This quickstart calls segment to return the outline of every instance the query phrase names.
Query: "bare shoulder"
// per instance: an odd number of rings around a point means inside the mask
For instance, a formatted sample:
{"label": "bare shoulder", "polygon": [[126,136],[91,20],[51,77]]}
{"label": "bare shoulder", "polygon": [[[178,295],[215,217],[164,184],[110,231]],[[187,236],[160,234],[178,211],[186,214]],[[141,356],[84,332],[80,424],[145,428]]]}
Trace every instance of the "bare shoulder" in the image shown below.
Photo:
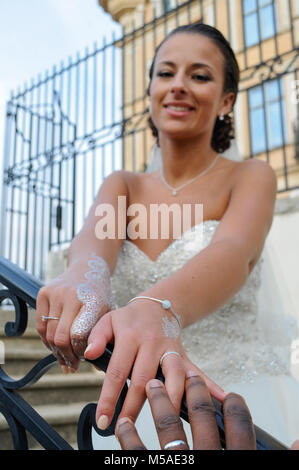
{"label": "bare shoulder", "polygon": [[246,186],[251,185],[257,190],[260,188],[266,188],[275,194],[277,190],[277,180],[275,172],[271,166],[266,162],[256,159],[252,158],[239,163],[234,167],[233,174],[234,188],[239,187],[245,183],[246,183]]}
{"label": "bare shoulder", "polygon": [[120,174],[120,176],[125,182],[128,189],[128,193],[133,196],[134,195],[138,194],[141,189],[145,185],[147,181],[151,180],[153,177],[153,173],[137,172],[126,170],[119,170]]}
{"label": "bare shoulder", "polygon": [[142,193],[147,192],[146,188],[150,189],[151,185],[149,179],[152,178],[151,174],[140,172],[135,172],[128,170],[122,169],[120,170],[116,170],[113,172],[106,178],[109,182],[107,181],[109,187],[113,191],[117,191],[119,194],[126,195],[128,205],[139,200],[142,195]]}
{"label": "bare shoulder", "polygon": [[128,187],[132,185],[133,184],[135,184],[143,178],[144,178],[145,174],[146,173],[140,173],[127,170],[123,169],[119,170],[115,170],[112,174],[115,178],[119,178],[123,180],[127,185]]}
{"label": "bare shoulder", "polygon": [[128,184],[130,180],[130,172],[126,170],[122,169],[118,170],[115,170],[105,177],[105,183],[107,184],[115,187],[117,184],[118,188],[120,186],[128,188]]}

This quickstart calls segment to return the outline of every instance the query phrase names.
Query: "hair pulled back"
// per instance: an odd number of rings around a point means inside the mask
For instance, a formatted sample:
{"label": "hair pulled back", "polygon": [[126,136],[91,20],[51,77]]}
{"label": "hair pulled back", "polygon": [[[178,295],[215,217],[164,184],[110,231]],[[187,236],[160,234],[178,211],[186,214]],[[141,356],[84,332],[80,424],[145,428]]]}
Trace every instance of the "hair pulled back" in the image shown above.
{"label": "hair pulled back", "polygon": [[[172,36],[183,33],[203,35],[207,37],[217,45],[221,52],[224,58],[224,75],[223,94],[233,92],[235,96],[231,112],[235,103],[238,91],[238,86],[240,75],[239,67],[234,53],[229,43],[218,29],[206,24],[199,22],[199,23],[184,25],[178,27],[169,33],[159,45],[156,50],[149,72],[150,83],[147,92],[149,96],[150,87],[153,76],[155,62],[158,52],[163,44]],[[235,136],[232,116],[226,114],[221,121],[217,116],[212,135],[211,146],[217,153],[222,153],[230,147],[231,141]],[[157,140],[159,146],[158,136],[158,132],[150,116],[148,122],[154,136]]]}

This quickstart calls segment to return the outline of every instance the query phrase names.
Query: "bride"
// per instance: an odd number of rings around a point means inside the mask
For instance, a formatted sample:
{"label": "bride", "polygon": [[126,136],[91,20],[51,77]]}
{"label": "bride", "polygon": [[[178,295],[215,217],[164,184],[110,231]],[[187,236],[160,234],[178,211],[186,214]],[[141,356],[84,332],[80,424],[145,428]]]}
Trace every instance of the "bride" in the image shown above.
{"label": "bride", "polygon": [[[223,156],[234,136],[231,114],[237,97],[239,70],[233,51],[221,33],[213,27],[201,23],[180,27],[170,33],[157,49],[150,72],[150,124],[157,141],[159,166],[151,172],[137,174],[123,170],[112,173],[103,183],[83,227],[70,246],[68,270],[39,291],[37,302],[37,328],[44,342],[55,354],[64,371],[78,369],[79,357],[94,359],[103,353],[108,342],[114,342],[114,348],[97,406],[96,419],[99,428],[104,431],[111,422],[119,394],[132,370],[130,385],[120,417],[127,416],[136,421],[142,439],[149,449],[159,448],[152,418],[145,403],[145,384],[155,376],[160,363],[167,392],[176,410],[180,408],[186,374],[200,371],[213,395],[221,401],[230,390],[242,394],[250,408],[255,423],[289,446],[299,436],[299,385],[289,373],[289,361],[291,325],[283,330],[280,322],[278,336],[272,328],[277,316],[271,306],[278,306],[263,288],[263,272],[269,268],[263,246],[272,223],[276,191],[276,176],[268,164],[257,160],[239,161]],[[150,209],[162,203],[184,212],[184,208],[202,206],[204,218],[199,217],[201,211],[189,213],[189,226],[174,216],[169,224],[170,236],[152,237],[159,220]],[[95,448],[120,448],[113,436],[95,442]],[[120,195],[126,199],[123,211],[115,216]],[[128,231],[123,234],[122,219]],[[106,212],[107,217],[97,220]],[[179,227],[181,236],[176,237]]]}

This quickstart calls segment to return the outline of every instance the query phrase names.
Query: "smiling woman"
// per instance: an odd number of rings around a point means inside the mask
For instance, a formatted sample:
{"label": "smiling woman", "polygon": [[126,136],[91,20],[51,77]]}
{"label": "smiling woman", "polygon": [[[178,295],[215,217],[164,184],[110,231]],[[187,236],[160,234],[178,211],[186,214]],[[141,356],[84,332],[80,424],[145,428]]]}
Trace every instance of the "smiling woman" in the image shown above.
{"label": "smiling woman", "polygon": [[[258,325],[257,296],[260,284],[263,247],[272,222],[276,191],[275,173],[268,164],[260,161],[230,161],[221,155],[230,145],[233,127],[230,117],[238,92],[239,69],[233,52],[222,34],[213,27],[201,23],[176,29],[165,39],[156,52],[150,72],[149,92],[151,109],[151,123],[160,147],[163,170],[140,174],[121,170],[108,175],[102,185],[82,229],[71,243],[68,271],[40,291],[37,304],[37,327],[46,345],[55,347],[61,364],[65,359],[77,365],[81,351],[75,349],[70,326],[78,321],[86,334],[81,343],[88,342],[85,358],[94,359],[102,355],[108,342],[114,344],[96,412],[96,421],[99,429],[105,431],[112,421],[118,397],[131,372],[130,385],[119,419],[127,417],[135,422],[146,399],[145,387],[148,380],[155,377],[160,364],[165,380],[165,388],[175,411],[179,411],[184,390],[186,374],[198,374],[204,379],[212,395],[220,401],[224,400],[226,390],[242,393],[250,407],[254,422],[287,444],[299,435],[298,385],[290,376],[286,350],[276,348],[260,336]],[[194,212],[191,216],[191,229],[172,243],[175,226],[170,224],[169,238],[98,239],[94,230],[98,222],[94,211],[104,203],[116,209],[119,196],[126,196],[126,209],[142,202],[148,218],[150,205],[163,203],[169,207],[174,202],[182,209],[185,204],[203,204],[203,221],[198,224]],[[77,290],[87,275],[103,277],[98,281],[108,288],[110,275],[112,302],[105,300],[105,292],[91,292],[93,305],[101,304],[101,309],[93,313],[94,325],[84,325],[84,312]],[[150,450],[156,448],[153,420],[149,412],[143,409],[140,419],[140,428],[147,433],[145,443]],[[91,252],[103,259],[104,273],[89,272]],[[168,334],[164,326],[174,321],[172,313],[176,311],[181,329],[179,336]],[[114,436],[101,441],[102,448],[118,448]],[[60,316],[59,321],[45,323],[41,321],[41,315]],[[130,227],[132,214],[126,214],[126,228]]]}
{"label": "smiling woman", "polygon": [[[192,60],[188,65],[185,60],[185,78],[189,77],[190,81],[194,83],[194,87],[197,88],[199,94],[198,99],[200,99],[200,89],[204,86],[203,92],[204,94],[208,91],[214,91],[217,86],[222,95],[229,94],[226,98],[231,101],[231,106],[229,106],[226,112],[223,109],[217,120],[213,122],[214,127],[211,144],[216,151],[223,152],[230,146],[230,142],[234,137],[234,131],[231,117],[228,115],[232,111],[237,97],[239,77],[239,68],[232,50],[229,44],[222,35],[217,34],[217,30],[207,25],[200,23],[179,27],[170,33],[159,46],[156,51],[150,70],[150,83],[148,89],[148,94],[151,95],[151,90],[155,76],[159,77],[165,81],[176,78],[181,81],[180,72],[177,68],[175,61],[171,61],[171,55],[167,55],[167,50],[164,46],[164,43],[167,48],[168,39],[174,39],[177,44],[182,41],[186,41],[185,47],[182,51],[183,55],[186,47],[190,46],[193,53],[187,58]],[[187,110],[196,110],[195,103],[185,103],[181,96],[179,101],[164,104],[166,109],[170,106],[187,106]],[[159,137],[157,129],[154,123],[154,119],[152,112],[148,122],[159,144]],[[194,34],[201,34],[201,40],[195,42],[193,39]],[[173,45],[173,53],[178,50]],[[200,57],[204,59],[201,61],[197,60]],[[153,104],[150,105],[152,110]],[[178,58],[175,53],[176,60]],[[204,110],[202,107],[202,115]]]}

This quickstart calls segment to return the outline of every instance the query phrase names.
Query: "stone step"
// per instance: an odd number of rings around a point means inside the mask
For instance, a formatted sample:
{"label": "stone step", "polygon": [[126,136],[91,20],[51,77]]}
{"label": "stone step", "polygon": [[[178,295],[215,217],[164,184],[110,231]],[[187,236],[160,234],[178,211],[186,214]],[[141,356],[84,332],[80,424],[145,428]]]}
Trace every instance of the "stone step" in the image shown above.
{"label": "stone step", "polygon": [[[6,322],[10,321],[10,322],[15,320],[15,310],[13,306],[2,306],[1,304],[0,309],[0,330],[4,328],[3,327],[6,323]],[[35,329],[36,317],[36,312],[33,308],[28,308],[27,324],[27,328]]]}
{"label": "stone step", "polygon": [[[4,368],[7,374],[13,377],[25,375],[37,362],[51,353],[43,343],[35,327],[35,310],[30,310],[31,326],[28,326],[23,335],[10,337],[5,336],[4,328],[7,321],[14,321],[14,314],[11,309],[0,309],[0,339],[4,346],[4,358],[5,364]],[[95,369],[88,363],[84,361],[80,365],[80,371],[87,372]],[[59,365],[55,365],[47,372],[56,374],[61,372]]]}
{"label": "stone step", "polygon": [[34,350],[41,351],[45,354],[50,354],[50,352],[44,344],[39,336],[34,334],[30,335],[29,331],[28,334],[24,333],[24,335],[17,337],[18,336],[12,337],[8,337],[0,334],[0,339],[4,344],[6,349],[9,350],[19,349],[20,348],[24,350],[29,350],[33,351]]}
{"label": "stone step", "polygon": [[[73,403],[66,406],[61,404],[59,405],[45,405],[34,408],[47,422],[51,426],[69,443],[77,443],[77,430],[78,420],[82,410],[88,402],[83,402]],[[10,431],[7,423],[4,417],[0,414],[0,450],[11,450],[13,447]],[[38,450],[42,448],[38,442],[27,431],[28,444],[30,449]]]}
{"label": "stone step", "polygon": [[[56,362],[39,381],[29,388],[18,391],[29,404],[40,414],[68,443],[77,443],[77,422],[83,407],[88,403],[97,402],[104,376],[103,372],[99,372],[89,363],[85,361],[80,361],[79,373],[64,375]],[[4,361],[3,370],[10,376],[16,379],[24,376],[40,360],[51,353],[42,342],[35,328],[35,311],[31,309],[28,316],[28,326],[23,335],[18,337],[5,337],[4,328],[7,321],[14,321],[14,310],[7,308],[0,308],[0,339],[4,345]],[[4,417],[0,413],[0,449],[13,449],[12,442],[8,425]],[[30,449],[41,449],[40,445],[27,432]],[[75,444],[74,449],[78,448]]]}
{"label": "stone step", "polygon": [[46,375],[40,379],[37,383],[27,389],[23,389],[19,391],[20,395],[33,407],[44,405],[64,404],[67,405],[74,403],[83,401],[90,402],[94,402],[98,400],[103,380],[103,374],[99,372],[91,372],[87,373],[77,373],[65,375],[61,374],[57,375]]}
{"label": "stone step", "polygon": [[[19,376],[23,376],[42,359],[50,354],[50,351],[45,347],[41,341],[39,342],[38,347],[34,348],[31,344],[26,344],[26,341],[19,338],[19,345],[15,338],[13,344],[10,343],[10,339],[4,342],[5,347],[4,362],[3,368],[8,375],[14,378]],[[80,371],[87,372],[93,370],[94,368],[91,364],[85,361],[81,361],[79,369]],[[56,374],[61,372],[60,366],[56,363],[49,369],[48,374]]]}

